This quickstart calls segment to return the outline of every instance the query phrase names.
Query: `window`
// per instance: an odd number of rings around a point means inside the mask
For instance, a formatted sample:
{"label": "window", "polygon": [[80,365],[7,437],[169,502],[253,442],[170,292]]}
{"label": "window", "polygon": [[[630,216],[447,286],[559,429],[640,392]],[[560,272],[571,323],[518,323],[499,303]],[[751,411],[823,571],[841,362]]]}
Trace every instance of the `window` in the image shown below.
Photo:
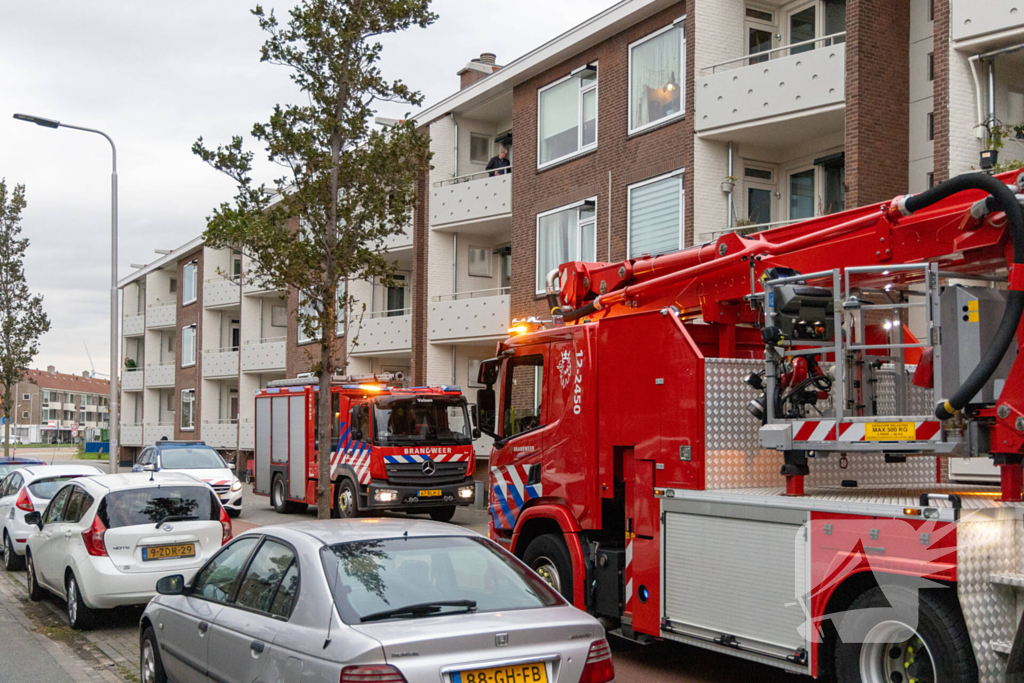
{"label": "window", "polygon": [[291,573],[288,586],[284,586],[285,591],[291,593],[291,599],[276,600],[283,581],[296,562],[295,554],[289,547],[267,539],[260,547],[251,561],[239,586],[236,602],[238,606],[257,611],[287,618],[291,610],[291,604],[298,586],[298,572]]}
{"label": "window", "polygon": [[926,183],[928,188],[934,187],[935,183],[934,172],[929,172],[926,176]]}
{"label": "window", "polygon": [[196,364],[196,325],[182,327],[181,339],[182,337],[181,354],[181,367],[188,367]]}
{"label": "window", "polygon": [[469,246],[468,251],[468,273],[470,276],[485,277],[491,277],[492,269],[492,265],[491,250],[488,248]]}
{"label": "window", "polygon": [[744,11],[747,18],[769,23],[774,23],[774,16],[772,12],[749,7]]}
{"label": "window", "polygon": [[166,396],[167,400],[166,403],[166,407],[167,411],[172,412],[174,411],[173,393],[168,392]]}
{"label": "window", "polygon": [[934,113],[928,113],[926,120],[927,134],[927,138],[930,142],[934,140]]}
{"label": "window", "polygon": [[629,49],[629,79],[630,133],[636,132],[684,114],[685,62],[685,37],[684,24],[680,21],[631,45]]}
{"label": "window", "polygon": [[486,164],[490,158],[490,137],[488,136],[472,133],[470,141],[470,162]]}
{"label": "window", "polygon": [[167,339],[167,351],[173,354],[174,350],[174,336],[168,334]]}
{"label": "window", "polygon": [[271,327],[286,328],[288,323],[287,310],[286,306],[271,306]]}
{"label": "window", "polygon": [[[405,275],[395,275],[391,278],[395,281],[395,286],[388,286],[386,292],[386,301],[385,303],[388,317],[395,317],[405,315],[405,283],[406,279]],[[470,252],[472,257],[472,247]],[[471,268],[470,274],[473,274]]]}
{"label": "window", "polygon": [[506,365],[503,404],[502,437],[508,438],[542,427],[541,407],[543,398],[544,359],[542,355],[530,355],[511,358]]}
{"label": "window", "polygon": [[184,431],[186,430],[190,431],[194,429],[194,413],[195,391],[194,389],[181,390],[180,411],[180,429]]}
{"label": "window", "polygon": [[62,521],[70,523],[79,523],[93,503],[93,498],[80,487],[74,486],[64,510],[62,517]]}
{"label": "window", "polygon": [[644,254],[655,255],[663,254],[681,249],[683,238],[683,197],[684,187],[682,171],[631,186],[628,190],[628,258],[634,258]]}
{"label": "window", "polygon": [[31,398],[30,394],[27,393],[23,393],[22,400],[25,401],[29,401]]}
{"label": "window", "polygon": [[790,202],[789,213],[789,219],[793,220],[810,218],[815,215],[814,207],[815,191],[815,172],[814,167],[803,171],[790,174],[789,179]]}
{"label": "window", "polygon": [[192,587],[191,595],[217,602],[226,603],[230,601],[240,573],[257,542],[257,537],[247,537],[239,539],[225,547],[197,574]]}
{"label": "window", "polygon": [[[789,44],[793,45],[813,41],[816,36],[816,3],[812,5],[789,15]],[[813,42],[809,42],[791,49],[789,54],[793,55],[813,50],[815,46]]]}
{"label": "window", "polygon": [[186,305],[197,301],[197,276],[198,264],[196,260],[187,264],[183,268],[183,278],[184,284],[182,294],[182,304]]}
{"label": "window", "polygon": [[934,53],[929,53],[927,56],[927,78],[929,82],[934,81]]}
{"label": "window", "polygon": [[770,55],[764,54],[774,48],[774,40],[776,31],[775,22],[775,14],[771,11],[748,7],[745,11],[745,23],[747,38],[747,54],[753,55],[748,61],[749,65],[768,61]]}
{"label": "window", "polygon": [[47,507],[43,515],[43,524],[53,523],[60,520],[64,508],[69,497],[72,492],[72,486],[68,485],[59,491]]}
{"label": "window", "polygon": [[592,148],[597,142],[597,94],[598,87],[597,64],[581,67],[568,76],[540,90],[538,94],[539,107],[538,122],[539,167],[556,162]]}
{"label": "window", "polygon": [[572,206],[540,214],[537,220],[537,255],[536,290],[537,294],[545,293],[547,274],[564,263],[576,260],[589,261],[596,261],[596,199],[591,199]]}
{"label": "window", "polygon": [[317,315],[318,313],[314,305],[306,302],[307,297],[301,290],[298,295],[299,306],[298,327],[298,338],[297,340],[299,344],[309,343],[316,338],[309,335],[306,330],[306,326],[309,325],[314,327],[318,325]]}
{"label": "window", "polygon": [[773,174],[771,170],[757,168],[745,167],[744,176],[751,179],[768,181],[772,181],[773,177]]}
{"label": "window", "polygon": [[29,416],[29,412],[27,411],[23,411],[22,413],[22,417],[23,419],[27,419]]}
{"label": "window", "polygon": [[928,21],[934,21],[934,0],[928,0]]}
{"label": "window", "polygon": [[169,281],[169,293],[177,293],[177,279],[171,278]]}
{"label": "window", "polygon": [[469,359],[467,368],[468,386],[474,388],[483,388],[485,385],[479,382],[479,374],[480,366],[483,361],[480,359]]}

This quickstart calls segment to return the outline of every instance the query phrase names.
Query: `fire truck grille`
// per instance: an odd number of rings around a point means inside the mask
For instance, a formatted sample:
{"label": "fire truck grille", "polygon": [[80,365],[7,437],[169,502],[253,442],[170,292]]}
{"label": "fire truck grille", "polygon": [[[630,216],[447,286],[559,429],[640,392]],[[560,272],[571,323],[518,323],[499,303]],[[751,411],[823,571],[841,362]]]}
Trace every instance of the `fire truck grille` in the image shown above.
{"label": "fire truck grille", "polygon": [[467,462],[435,462],[435,474],[427,475],[423,472],[422,463],[387,464],[386,469],[388,481],[397,485],[405,485],[448,484],[459,483],[465,479],[467,467]]}

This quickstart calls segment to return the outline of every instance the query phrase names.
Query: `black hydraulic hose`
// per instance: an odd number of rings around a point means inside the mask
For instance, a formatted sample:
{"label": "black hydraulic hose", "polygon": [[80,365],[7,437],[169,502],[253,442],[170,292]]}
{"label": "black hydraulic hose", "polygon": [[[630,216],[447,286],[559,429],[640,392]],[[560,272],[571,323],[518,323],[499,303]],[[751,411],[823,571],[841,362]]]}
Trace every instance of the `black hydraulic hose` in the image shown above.
{"label": "black hydraulic hose", "polygon": [[592,301],[579,308],[565,312],[563,312],[563,319],[567,322],[574,321],[596,313],[599,310]]}
{"label": "black hydraulic hose", "polygon": [[[958,176],[916,195],[902,199],[898,203],[900,210],[908,215],[965,190],[980,190],[988,192],[992,198],[985,203],[990,209],[1005,211],[1013,252],[1013,264],[1024,268],[1024,213],[1012,190],[1002,181],[983,173],[977,173]],[[1024,291],[1010,291],[1002,320],[984,356],[966,381],[949,399],[938,404],[935,411],[936,417],[941,420],[948,420],[958,411],[964,408],[989,380],[1013,342],[1024,311]]]}

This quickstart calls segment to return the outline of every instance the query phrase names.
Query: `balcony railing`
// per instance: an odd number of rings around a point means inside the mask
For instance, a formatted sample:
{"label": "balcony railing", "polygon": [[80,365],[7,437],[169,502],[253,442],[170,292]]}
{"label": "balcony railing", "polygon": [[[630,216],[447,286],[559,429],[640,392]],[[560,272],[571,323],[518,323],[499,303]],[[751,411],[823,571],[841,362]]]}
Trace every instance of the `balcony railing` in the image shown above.
{"label": "balcony railing", "polygon": [[242,288],[240,276],[226,277],[222,276],[205,280],[203,292],[203,304],[205,308],[219,308],[239,306]]}
{"label": "balcony railing", "polygon": [[286,367],[286,337],[280,336],[246,341],[242,347],[241,356],[241,367],[243,372],[249,372],[284,371]]}
{"label": "balcony railing", "polygon": [[358,336],[357,343],[350,352],[354,356],[368,356],[384,354],[394,354],[411,352],[411,308],[389,310],[374,312],[364,317]]}
{"label": "balcony railing", "polygon": [[128,392],[135,392],[142,391],[144,387],[144,370],[139,367],[134,369],[125,369],[122,373],[122,390]]}
{"label": "balcony railing", "polygon": [[234,377],[238,375],[239,369],[239,347],[226,347],[220,349],[203,352],[203,358],[202,369],[204,378],[211,378]]}
{"label": "balcony railing", "polygon": [[510,313],[510,304],[509,287],[485,290],[460,292],[448,295],[434,297],[431,303],[428,318],[428,338],[430,342],[463,343],[500,339],[507,335]]}
{"label": "balcony railing", "polygon": [[[999,37],[995,34],[1005,35],[1017,32],[1024,26],[1024,3],[1020,0],[953,0],[951,4],[950,28],[953,41],[972,40],[984,36]],[[1020,34],[1005,38],[1006,45],[1020,42]],[[989,44],[989,48],[1002,46],[995,44]]]}
{"label": "balcony railing", "polygon": [[756,121],[816,108],[828,108],[845,103],[845,33],[837,33],[763,52],[734,58],[705,67],[697,81],[696,94],[699,117],[695,124],[698,132]]}
{"label": "balcony railing", "polygon": [[146,325],[147,329],[153,329],[172,328],[176,327],[176,304],[157,304],[148,306],[146,316]]}
{"label": "balcony railing", "polygon": [[253,276],[247,276],[244,280],[242,288],[245,295],[256,295],[283,294],[284,290],[279,288],[274,288],[268,285],[266,281],[261,278]]}
{"label": "balcony railing", "polygon": [[215,448],[227,448],[234,449],[238,447],[238,427],[237,420],[219,420],[214,422],[203,422],[201,428],[201,435],[204,443]]}
{"label": "balcony railing", "polygon": [[255,427],[253,422],[249,421],[242,421],[239,425],[238,448],[241,450],[254,450],[255,434]]}
{"label": "balcony railing", "polygon": [[765,223],[741,226],[723,229],[706,233],[706,239],[713,242],[723,235],[731,233],[737,233],[743,235],[748,235],[761,232],[775,228],[793,224],[807,220],[808,219],[791,219],[793,220],[780,221]]}
{"label": "balcony railing", "polygon": [[157,364],[146,365],[145,376],[145,386],[148,388],[158,388],[173,387],[175,384],[175,361],[169,361]]}
{"label": "balcony railing", "polygon": [[136,337],[143,336],[145,332],[145,314],[124,314],[122,324],[122,332],[124,337]]}
{"label": "balcony railing", "polygon": [[143,429],[143,424],[131,424],[121,423],[119,433],[121,444],[125,446],[142,446],[144,442]]}
{"label": "balcony railing", "polygon": [[487,171],[464,175],[438,182],[431,191],[430,204],[430,223],[432,227],[499,218],[511,217],[511,188],[512,176],[510,167],[504,174],[491,176],[492,171]]}
{"label": "balcony railing", "polygon": [[163,439],[174,440],[174,422],[168,422],[166,423],[148,423],[144,425],[144,441],[146,445],[155,443]]}

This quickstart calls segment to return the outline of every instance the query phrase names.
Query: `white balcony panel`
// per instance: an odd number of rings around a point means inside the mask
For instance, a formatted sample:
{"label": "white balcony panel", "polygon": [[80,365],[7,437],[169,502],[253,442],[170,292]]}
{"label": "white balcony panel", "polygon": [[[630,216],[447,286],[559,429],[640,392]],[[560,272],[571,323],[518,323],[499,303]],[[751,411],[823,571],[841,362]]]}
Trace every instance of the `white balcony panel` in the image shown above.
{"label": "white balcony panel", "polygon": [[728,69],[697,78],[696,106],[697,114],[696,129],[699,133],[725,127],[756,123],[760,120],[806,112],[845,104],[845,42],[756,64]]}
{"label": "white balcony panel", "polygon": [[176,304],[161,304],[147,307],[146,322],[147,329],[157,329],[172,328],[176,327],[177,322],[176,317]]}
{"label": "white balcony panel", "polygon": [[1024,0],[953,0],[951,4],[952,15],[950,21],[952,38],[954,42],[969,40],[996,33],[1008,33],[1024,28]]}
{"label": "white balcony panel", "polygon": [[204,352],[202,365],[203,377],[208,379],[213,378],[236,377],[239,371],[239,351],[235,350],[225,350],[227,351]]}
{"label": "white balcony panel", "polygon": [[264,341],[259,343],[247,344],[242,347],[241,367],[243,372],[254,373],[273,371],[284,371],[286,367],[286,343],[284,339],[274,341]]}
{"label": "white balcony panel", "polygon": [[352,349],[351,356],[370,356],[407,353],[411,352],[411,314],[391,317],[379,317],[364,321],[358,333],[358,345]]}
{"label": "white balcony panel", "polygon": [[166,424],[148,424],[144,425],[144,440],[147,445],[155,443],[163,439],[174,440],[174,423],[168,423]]}
{"label": "white balcony panel", "polygon": [[510,173],[500,176],[479,178],[462,182],[457,182],[432,189],[430,199],[431,227],[435,227],[497,218],[511,215],[511,191],[512,177]]}
{"label": "white balcony panel", "polygon": [[145,314],[136,314],[132,315],[123,315],[122,330],[124,337],[136,337],[143,336],[145,332]]}
{"label": "white balcony panel", "polygon": [[203,296],[203,304],[205,308],[223,308],[227,307],[238,306],[240,302],[241,290],[239,283],[224,279],[215,279],[204,283]]}
{"label": "white balcony panel", "polygon": [[431,303],[428,319],[428,338],[432,343],[445,342],[449,343],[482,341],[507,337],[510,317],[510,298],[507,294],[474,298],[462,298]]}
{"label": "white balcony panel", "polygon": [[239,439],[238,448],[241,450],[254,450],[255,430],[253,422],[243,422],[239,424]]}
{"label": "white balcony panel", "polygon": [[122,374],[122,390],[128,392],[135,392],[142,391],[144,387],[144,369],[136,369],[134,370],[125,370]]}
{"label": "white balcony panel", "polygon": [[238,444],[238,425],[233,423],[203,423],[201,426],[201,436],[204,443],[215,448],[225,448],[236,449]]}
{"label": "white balcony panel", "polygon": [[402,233],[391,235],[384,240],[384,244],[389,252],[398,251],[406,249],[411,249],[413,245],[412,226],[408,225]]}
{"label": "white balcony panel", "polygon": [[157,365],[147,365],[145,372],[145,388],[160,388],[173,387],[175,384],[175,364],[172,363]]}
{"label": "white balcony panel", "polygon": [[119,432],[119,436],[120,444],[124,446],[143,446],[143,425],[139,424],[121,424]]}
{"label": "white balcony panel", "polygon": [[257,278],[248,278],[244,283],[242,289],[244,295],[251,296],[258,296],[279,295],[283,294],[283,290],[270,287],[265,281]]}

